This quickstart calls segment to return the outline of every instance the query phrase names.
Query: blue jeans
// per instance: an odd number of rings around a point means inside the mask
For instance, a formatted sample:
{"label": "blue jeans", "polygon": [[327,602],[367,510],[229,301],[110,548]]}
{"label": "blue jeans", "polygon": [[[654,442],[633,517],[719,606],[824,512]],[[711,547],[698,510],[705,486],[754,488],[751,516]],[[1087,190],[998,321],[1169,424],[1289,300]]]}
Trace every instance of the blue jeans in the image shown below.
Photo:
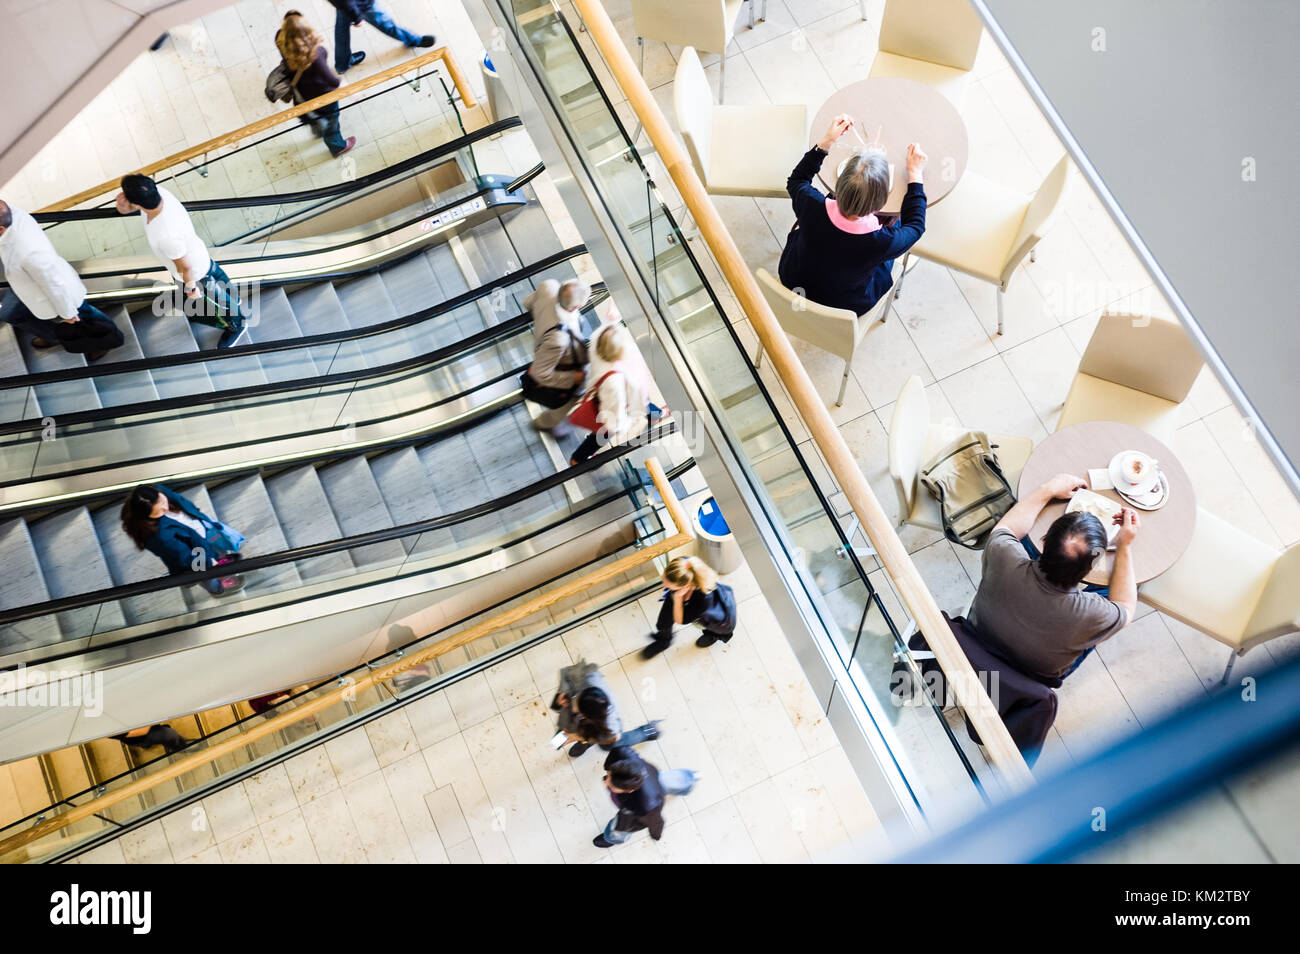
{"label": "blue jeans", "polygon": [[177,282],[181,287],[181,296],[185,303],[185,317],[197,323],[226,330],[242,328],[250,316],[247,306],[242,303],[240,296],[222,267],[214,260],[205,276],[198,282],[203,295],[197,300],[185,300],[183,283]]}
{"label": "blue jeans", "polygon": [[[396,25],[389,14],[372,4],[362,15],[364,20],[386,35],[401,42],[409,47],[416,47],[422,38]],[[335,37],[335,70],[341,73],[350,67],[352,54],[350,38],[351,22],[342,10],[336,10]]]}
{"label": "blue jeans", "polygon": [[339,116],[340,108],[338,103],[334,102],[315,111],[323,121],[322,139],[332,154],[336,156],[346,148],[346,142],[341,132]]}
{"label": "blue jeans", "polygon": [[610,746],[601,746],[606,752],[617,746],[633,746],[646,742],[654,732],[658,721],[652,721],[646,724],[623,733],[615,744]]}
{"label": "blue jeans", "polygon": [[[685,769],[660,770],[658,777],[659,782],[666,795],[687,795],[698,781],[698,775],[694,771]],[[603,834],[606,841],[615,844],[621,844],[630,839],[635,833],[616,830],[618,815],[608,822]]]}

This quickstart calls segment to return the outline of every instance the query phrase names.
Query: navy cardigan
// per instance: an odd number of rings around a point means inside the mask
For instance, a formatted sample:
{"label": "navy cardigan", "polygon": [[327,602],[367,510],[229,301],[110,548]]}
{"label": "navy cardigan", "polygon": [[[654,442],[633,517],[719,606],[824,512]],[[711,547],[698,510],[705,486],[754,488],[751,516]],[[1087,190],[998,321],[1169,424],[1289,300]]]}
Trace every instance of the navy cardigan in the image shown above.
{"label": "navy cardigan", "polygon": [[193,563],[196,550],[203,550],[205,557],[204,568],[211,568],[218,558],[229,551],[228,541],[224,533],[211,517],[207,516],[187,498],[174,492],[162,485],[155,485],[167,498],[169,502],[188,515],[202,522],[207,530],[206,538],[200,536],[190,527],[176,520],[163,517],[158,520],[158,530],[146,541],[145,548],[161,559],[172,575],[192,572],[195,568]]}
{"label": "navy cardigan", "polygon": [[861,316],[870,310],[892,286],[892,262],[921,238],[925,228],[926,197],[922,183],[909,183],[897,222],[863,235],[846,233],[831,222],[825,206],[826,197],[811,183],[827,154],[815,145],[802,158],[786,182],[798,223],[790,233],[779,263],[780,283],[818,304],[848,309]]}

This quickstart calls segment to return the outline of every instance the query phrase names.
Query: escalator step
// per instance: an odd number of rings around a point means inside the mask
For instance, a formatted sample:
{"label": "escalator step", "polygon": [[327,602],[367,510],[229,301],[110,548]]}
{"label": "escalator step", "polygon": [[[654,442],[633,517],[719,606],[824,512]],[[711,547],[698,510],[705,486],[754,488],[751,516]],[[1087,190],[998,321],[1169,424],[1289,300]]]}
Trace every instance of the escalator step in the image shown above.
{"label": "escalator step", "polygon": [[[255,354],[243,357],[212,360],[205,363],[214,390],[220,391],[268,383],[268,379],[264,371],[259,358]],[[223,333],[220,329],[198,324],[192,324],[191,329],[200,350],[215,350]]]}
{"label": "escalator step", "polygon": [[501,221],[513,244],[525,261],[537,261],[562,250],[563,246],[558,237],[549,217],[538,201],[531,185],[526,185],[520,192],[530,200],[527,205],[505,215]]}
{"label": "escalator step", "polygon": [[72,746],[54,751],[43,756],[55,793],[56,799],[68,799],[93,787],[93,781],[80,746]]}
{"label": "escalator step", "polygon": [[[24,817],[46,810],[53,800],[49,785],[39,757],[33,757],[10,763],[2,768],[8,769],[13,791],[18,800],[17,817]],[[11,810],[6,810],[5,814],[9,814]]]}
{"label": "escalator step", "polygon": [[[113,581],[87,508],[79,507],[48,516],[29,524],[32,540],[50,596],[55,599],[112,587]],[[122,628],[126,623],[120,606],[115,600],[104,603],[60,612],[58,618],[64,639],[77,639]]]}
{"label": "escalator step", "polygon": [[[189,323],[182,315],[174,314],[154,315],[146,308],[133,313],[131,317],[138,341],[145,355],[156,356],[197,352],[199,350]],[[181,397],[212,391],[213,385],[204,364],[190,364],[169,368],[156,368],[151,373],[156,388],[161,398]]]}
{"label": "escalator step", "polygon": [[83,744],[93,771],[95,784],[100,784],[129,771],[131,767],[121,742],[110,738],[91,741]]}
{"label": "escalator step", "polygon": [[[0,566],[4,567],[0,575],[0,609],[17,608],[47,601],[51,599],[26,522],[19,519],[0,524]],[[0,626],[0,653],[59,641],[62,637],[58,622],[53,615]]]}
{"label": "escalator step", "polygon": [[[331,509],[323,487],[314,466],[303,466],[272,476],[264,482],[289,546],[296,547],[336,540],[343,535]],[[298,562],[298,570],[304,580],[333,579],[350,573],[356,568],[346,551]]]}
{"label": "escalator step", "polygon": [[[102,407],[93,380],[82,379],[39,385],[35,389],[43,414],[54,416]],[[71,368],[85,368],[87,363],[83,355],[66,352],[60,347],[37,349],[32,346],[30,336],[20,334],[18,343],[29,373],[38,373]]]}
{"label": "escalator step", "polygon": [[[263,481],[259,476],[253,475],[236,479],[209,490],[213,509],[206,511],[245,535],[246,542],[241,552],[244,557],[265,555],[289,549]],[[245,593],[251,595],[280,591],[300,585],[301,580],[294,564],[283,564],[249,572],[245,577]],[[212,600],[199,587],[188,587],[187,600],[194,600],[193,592],[202,595],[206,603]]]}
{"label": "escalator step", "polygon": [[[445,298],[455,297],[468,291],[469,287],[449,245],[445,243],[440,243],[425,250],[423,256],[437,280]],[[479,276],[484,280],[494,276]]]}
{"label": "escalator step", "polygon": [[[398,316],[408,316],[439,304],[445,299],[441,286],[425,258],[418,255],[385,269],[379,275]],[[407,328],[397,336],[406,338],[408,354],[427,353],[448,342],[435,332],[436,320],[430,319]]]}
{"label": "escalator step", "polygon": [[[437,496],[426,471],[414,449],[408,447],[369,459],[369,466],[396,526],[433,519],[441,513]],[[418,553],[436,552],[443,553],[451,549],[454,539],[449,527],[423,533],[408,542],[412,550]]]}
{"label": "escalator step", "polygon": [[[42,417],[38,399],[32,387],[0,389],[0,423]],[[0,381],[12,377],[28,374],[13,326],[7,323],[0,323]]]}
{"label": "escalator step", "polygon": [[[303,333],[283,288],[273,288],[260,293],[254,318],[249,325],[250,340],[254,342],[280,341],[301,338]],[[317,367],[308,348],[260,354],[258,358],[266,378],[276,382],[295,381],[316,377]]]}
{"label": "escalator step", "polygon": [[[443,514],[455,513],[500,495],[486,480],[472,449],[481,440],[477,426],[467,434],[456,434],[420,448],[418,454],[433,487]],[[491,513],[470,521],[451,526],[453,536],[457,543],[476,541],[499,534],[503,526],[499,513]]]}
{"label": "escalator step", "polygon": [[[371,274],[335,287],[349,324],[354,328],[363,328],[393,320],[398,314],[379,275]],[[358,343],[368,365],[374,367],[389,364],[410,356],[411,352],[405,345],[404,337],[400,333],[383,335],[362,339]]]}
{"label": "escalator step", "polygon": [[[92,517],[114,585],[120,585],[154,579],[166,575],[167,569],[158,557],[146,550],[138,549],[122,528],[120,520],[120,506],[115,503],[95,512]],[[188,607],[178,589],[170,588],[136,596],[126,597],[120,601],[123,613],[128,623],[133,625],[172,617],[188,613]]]}
{"label": "escalator step", "polygon": [[[96,377],[94,382],[102,404],[107,407],[158,400],[159,394],[149,371],[140,371],[120,374],[109,374]],[[124,344],[105,357],[104,364],[139,359],[145,356],[126,308],[118,306],[105,311],[123,334]]]}
{"label": "escalator step", "polygon": [[[334,514],[345,537],[395,526],[393,520],[386,506],[383,495],[364,457],[359,456],[322,468],[318,474]],[[360,568],[398,563],[404,558],[406,551],[400,541],[389,541],[350,550],[354,563]]]}
{"label": "escalator step", "polygon": [[[295,291],[287,297],[296,321],[304,335],[310,336],[350,330],[350,326],[335,289],[331,283],[324,282]],[[314,364],[322,375],[360,371],[367,366],[358,342],[350,341],[334,344],[313,346],[310,351]]]}

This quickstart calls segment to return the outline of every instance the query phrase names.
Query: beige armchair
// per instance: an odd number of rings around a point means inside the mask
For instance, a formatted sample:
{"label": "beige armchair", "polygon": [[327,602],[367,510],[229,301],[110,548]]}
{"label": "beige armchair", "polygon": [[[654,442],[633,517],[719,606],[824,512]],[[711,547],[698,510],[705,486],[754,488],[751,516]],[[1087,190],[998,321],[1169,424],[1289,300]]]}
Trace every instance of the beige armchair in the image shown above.
{"label": "beige armchair", "polygon": [[1009,281],[1022,260],[1029,255],[1048,229],[1059,210],[1067,186],[1069,169],[1068,157],[1063,157],[1044,180],[1034,196],[1026,196],[967,169],[955,188],[938,204],[927,210],[926,232],[904,259],[904,265],[912,254],[971,275],[997,285],[998,334],[1002,334],[1004,325],[1004,297]]}
{"label": "beige armchair", "polygon": [[960,108],[963,103],[983,31],[982,21],[968,0],[887,0],[880,29],[879,50],[870,69],[870,77],[896,77],[914,80],[933,87]]}
{"label": "beige armchair", "polygon": [[[860,316],[849,310],[820,305],[788,289],[762,267],[756,273],[759,284],[778,321],[787,334],[816,346],[844,359],[846,364],[835,406],[842,405],[853,358],[859,343],[877,320],[883,321],[888,309],[889,294],[885,296],[867,314]],[[761,364],[762,350],[761,344],[755,358],[755,367]]]}
{"label": "beige armchair", "polygon": [[1196,527],[1189,547],[1169,570],[1139,587],[1139,598],[1161,612],[1196,629],[1227,645],[1232,651],[1221,681],[1225,685],[1237,658],[1255,646],[1276,637],[1300,631],[1300,545],[1280,551],[1243,532],[1208,511],[1198,508]]}
{"label": "beige armchair", "polygon": [[[919,475],[926,462],[957,434],[957,425],[946,426],[932,424],[928,399],[920,377],[912,376],[905,383],[895,403],[889,426],[888,441],[889,468],[899,504],[899,526],[909,523],[936,531],[944,530],[939,504],[919,482]],[[988,433],[989,441],[995,448],[998,461],[1009,484],[1015,489],[1024,466],[1033,450],[1033,441],[1029,438]]]}
{"label": "beige armchair", "polygon": [[1084,421],[1107,420],[1125,422],[1146,431],[1167,444],[1173,443],[1178,425],[1178,409],[1195,382],[1203,366],[1201,355],[1178,323],[1172,320],[1143,315],[1108,313],[1102,315],[1086,349],[1060,415],[1057,429]]}
{"label": "beige armchair", "polygon": [[[662,41],[671,45],[690,46],[706,52],[722,54],[719,102],[725,101],[726,50],[734,36],[736,22],[745,0],[631,0],[634,29],[637,37],[640,70],[644,73],[644,38]],[[754,0],[750,0],[749,27],[754,27]]]}
{"label": "beige armchair", "polygon": [[673,89],[674,107],[679,127],[697,172],[709,193],[783,198],[787,196],[786,181],[798,157],[807,146],[807,109],[802,105],[752,106],[715,106],[702,65],[694,48],[687,45],[679,58]]}

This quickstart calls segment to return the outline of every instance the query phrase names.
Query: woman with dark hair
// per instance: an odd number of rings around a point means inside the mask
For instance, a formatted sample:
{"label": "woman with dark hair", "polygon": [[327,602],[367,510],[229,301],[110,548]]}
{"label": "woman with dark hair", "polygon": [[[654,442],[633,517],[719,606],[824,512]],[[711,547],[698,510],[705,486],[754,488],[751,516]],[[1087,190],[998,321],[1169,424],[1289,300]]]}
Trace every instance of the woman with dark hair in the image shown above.
{"label": "woman with dark hair", "polygon": [[616,745],[631,746],[659,738],[658,724],[654,721],[624,733],[620,715],[610,693],[608,683],[595,664],[581,660],[560,670],[559,688],[550,708],[559,713],[558,727],[573,744],[568,753],[571,758],[584,753],[593,743],[607,750]]}
{"label": "woman with dark hair", "polygon": [[[161,485],[141,485],[136,487],[120,509],[123,529],[139,549],[149,551],[163,561],[172,576],[232,563],[237,558],[244,538],[231,528],[204,513],[188,499]],[[225,596],[237,591],[245,585],[239,576],[226,576],[202,580],[202,584],[213,596]]]}
{"label": "woman with dark hair", "polygon": [[[299,11],[291,10],[285,16],[275,41],[290,79],[295,101],[301,103],[333,91],[341,85],[341,79],[329,65],[329,54],[320,37],[305,20]],[[314,111],[317,117],[316,130],[336,159],[356,146],[356,137],[342,138],[339,121],[339,105],[336,101]]]}

